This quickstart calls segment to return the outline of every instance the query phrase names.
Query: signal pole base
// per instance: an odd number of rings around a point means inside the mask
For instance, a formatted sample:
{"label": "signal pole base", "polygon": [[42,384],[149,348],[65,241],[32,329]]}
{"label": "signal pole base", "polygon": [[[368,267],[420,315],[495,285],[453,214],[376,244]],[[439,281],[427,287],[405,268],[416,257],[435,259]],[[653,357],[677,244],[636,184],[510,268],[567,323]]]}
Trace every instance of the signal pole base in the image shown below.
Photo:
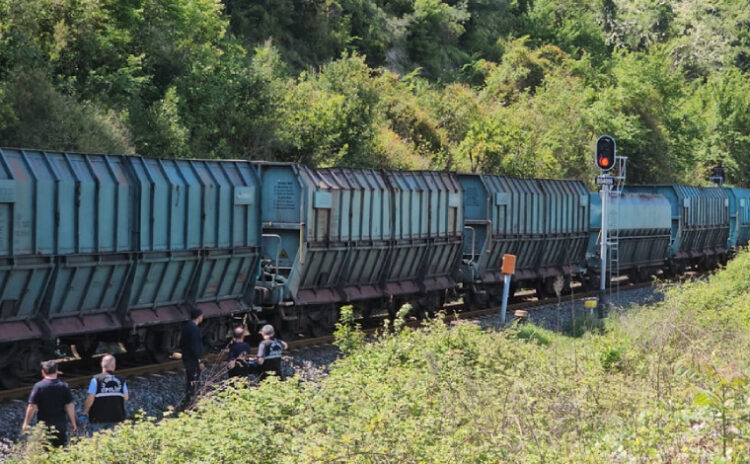
{"label": "signal pole base", "polygon": [[607,314],[609,303],[608,305],[606,290],[601,290],[599,295],[597,309],[597,317],[602,320]]}

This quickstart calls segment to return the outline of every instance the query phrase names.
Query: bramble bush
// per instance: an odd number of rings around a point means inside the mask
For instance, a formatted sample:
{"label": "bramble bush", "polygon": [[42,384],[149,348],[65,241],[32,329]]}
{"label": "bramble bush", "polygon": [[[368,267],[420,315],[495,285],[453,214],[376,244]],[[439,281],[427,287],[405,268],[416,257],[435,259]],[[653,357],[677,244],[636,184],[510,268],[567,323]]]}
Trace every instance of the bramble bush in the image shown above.
{"label": "bramble bush", "polygon": [[347,463],[518,462],[606,463],[629,462],[710,463],[747,462],[750,406],[747,376],[750,365],[750,298],[750,254],[742,253],[723,270],[708,278],[665,289],[665,300],[651,307],[633,308],[574,336],[549,331],[526,324],[500,331],[484,331],[472,322],[447,325],[439,317],[418,331],[396,324],[367,344],[349,316],[338,325],[337,344],[346,352],[331,368],[330,375],[318,382],[268,380],[256,388],[226,387],[207,396],[194,411],[157,422],[148,418],[130,422],[59,451],[45,452],[33,441],[11,462],[48,463],[118,462],[122,463],[211,462]]}

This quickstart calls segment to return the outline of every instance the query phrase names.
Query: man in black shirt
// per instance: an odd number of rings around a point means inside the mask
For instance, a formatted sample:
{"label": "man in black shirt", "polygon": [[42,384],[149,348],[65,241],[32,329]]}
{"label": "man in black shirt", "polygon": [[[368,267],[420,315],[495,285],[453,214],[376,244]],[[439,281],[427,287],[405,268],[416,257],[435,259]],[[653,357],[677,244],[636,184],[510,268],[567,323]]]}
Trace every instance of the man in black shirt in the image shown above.
{"label": "man in black shirt", "polygon": [[287,343],[274,337],[275,333],[274,329],[272,325],[264,325],[260,332],[264,339],[260,344],[258,348],[257,359],[262,368],[262,378],[265,378],[269,373],[273,373],[279,376],[282,381],[284,378],[281,363],[281,357],[283,350],[288,347]]}
{"label": "man in black shirt", "polygon": [[245,332],[243,327],[236,327],[233,332],[233,343],[229,346],[228,361],[228,375],[230,378],[235,377],[244,377],[250,374],[251,364],[248,359],[251,350],[249,345],[244,342]]}
{"label": "man in black shirt", "polygon": [[28,429],[31,420],[36,412],[38,421],[43,422],[53,430],[51,445],[56,447],[63,446],[67,441],[67,429],[66,416],[70,422],[72,431],[76,432],[75,408],[71,392],[67,384],[59,379],[56,361],[44,361],[42,365],[42,373],[43,379],[35,384],[29,398],[25,417],[22,428],[24,432]]}
{"label": "man in black shirt", "polygon": [[195,393],[197,383],[200,376],[200,361],[204,353],[201,333],[198,326],[203,320],[202,310],[194,309],[190,313],[190,320],[186,322],[183,326],[181,337],[181,343],[182,359],[186,375],[186,393],[182,404],[183,408],[189,405]]}
{"label": "man in black shirt", "polygon": [[101,362],[102,372],[91,379],[82,412],[82,424],[87,418],[90,425],[90,432],[111,428],[118,423],[125,420],[126,415],[124,402],[130,398],[125,381],[114,374],[116,367],[116,361],[114,356],[108,354],[103,357]]}

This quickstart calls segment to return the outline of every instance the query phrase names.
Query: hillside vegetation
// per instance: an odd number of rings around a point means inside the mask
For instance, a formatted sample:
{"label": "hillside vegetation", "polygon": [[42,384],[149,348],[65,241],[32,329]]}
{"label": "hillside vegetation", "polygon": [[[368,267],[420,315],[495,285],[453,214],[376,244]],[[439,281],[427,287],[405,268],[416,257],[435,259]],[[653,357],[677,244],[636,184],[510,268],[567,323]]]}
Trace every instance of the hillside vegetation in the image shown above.
{"label": "hillside vegetation", "polygon": [[266,381],[260,388],[224,390],[203,401],[196,412],[154,423],[147,420],[119,427],[115,435],[100,435],[49,455],[29,447],[24,462],[73,464],[103,462],[134,463],[152,462],[397,463],[626,463],[639,462],[700,463],[747,462],[750,457],[749,390],[750,357],[750,254],[745,252],[707,282],[695,282],[667,290],[664,303],[612,316],[605,325],[573,336],[548,332],[530,325],[486,332],[468,322],[449,329],[438,320],[421,331],[397,330],[395,335],[382,335],[373,343],[364,343],[362,335],[343,323],[336,334],[344,355],[320,383]]}
{"label": "hillside vegetation", "polygon": [[149,156],[205,157],[292,160],[322,166],[342,166],[451,169],[530,176],[591,178],[592,143],[599,134],[608,133],[617,137],[620,153],[630,157],[630,181],[700,181],[717,162],[725,163],[731,182],[750,186],[750,10],[744,0],[9,0],[0,0],[0,140],[3,144],[48,149],[136,153]]}

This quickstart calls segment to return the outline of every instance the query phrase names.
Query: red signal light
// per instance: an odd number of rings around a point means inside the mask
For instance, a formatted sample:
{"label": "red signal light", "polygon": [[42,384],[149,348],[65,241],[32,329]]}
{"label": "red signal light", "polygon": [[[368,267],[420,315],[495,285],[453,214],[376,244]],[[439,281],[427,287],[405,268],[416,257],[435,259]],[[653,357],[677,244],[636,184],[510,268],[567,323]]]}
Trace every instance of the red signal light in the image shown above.
{"label": "red signal light", "polygon": [[596,143],[596,153],[595,160],[598,167],[604,171],[609,171],[614,167],[616,155],[616,142],[612,137],[604,135],[599,138]]}

